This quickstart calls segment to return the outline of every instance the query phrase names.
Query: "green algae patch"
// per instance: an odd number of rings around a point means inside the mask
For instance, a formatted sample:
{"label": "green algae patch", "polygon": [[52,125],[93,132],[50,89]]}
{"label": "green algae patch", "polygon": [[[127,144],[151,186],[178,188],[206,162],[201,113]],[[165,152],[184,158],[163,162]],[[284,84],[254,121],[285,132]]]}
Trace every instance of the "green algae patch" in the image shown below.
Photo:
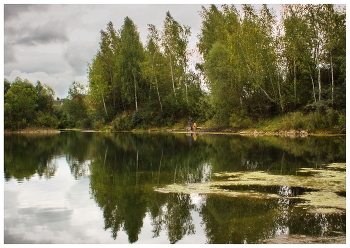
{"label": "green algae patch", "polygon": [[168,185],[164,188],[156,188],[155,191],[163,193],[177,193],[192,194],[196,193],[199,194],[218,194],[227,196],[232,197],[242,197],[247,196],[245,197],[260,198],[276,198],[279,196],[276,194],[272,194],[253,191],[236,191],[228,190],[221,187],[227,185],[222,183],[213,184],[208,182],[208,183],[185,184],[174,184]]}
{"label": "green algae patch", "polygon": [[296,175],[276,175],[261,171],[247,172],[215,173],[213,181],[203,183],[185,184],[172,184],[165,187],[154,189],[158,192],[165,193],[181,193],[190,194],[194,193],[201,194],[218,194],[233,197],[272,198],[293,198],[302,200],[295,206],[304,208],[311,212],[328,213],[336,213],[345,211],[346,207],[346,198],[340,194],[345,194],[346,190],[346,163],[334,163],[318,169],[310,168],[303,168],[298,171]]}
{"label": "green algae patch", "polygon": [[335,213],[344,211],[346,207],[346,202],[345,197],[340,196],[333,192],[321,191],[317,191],[319,192],[309,192],[304,195],[300,196],[301,199],[306,200],[306,202],[297,204],[297,206],[307,207],[306,208],[310,211],[308,212],[319,213]]}

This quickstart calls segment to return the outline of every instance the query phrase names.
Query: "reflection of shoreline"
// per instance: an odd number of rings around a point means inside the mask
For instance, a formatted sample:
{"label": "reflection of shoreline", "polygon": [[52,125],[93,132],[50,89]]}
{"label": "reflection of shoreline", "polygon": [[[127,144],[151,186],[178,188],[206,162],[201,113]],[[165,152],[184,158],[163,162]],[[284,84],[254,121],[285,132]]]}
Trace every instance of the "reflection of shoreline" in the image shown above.
{"label": "reflection of shoreline", "polygon": [[[239,135],[204,135],[196,133],[177,134],[171,133],[118,133],[96,134],[70,131],[55,135],[5,135],[5,171],[10,178],[22,178],[27,183],[27,178],[34,173],[36,179],[44,175],[37,189],[27,188],[39,196],[34,197],[34,206],[30,205],[26,213],[21,208],[18,216],[36,224],[40,220],[37,226],[47,228],[45,234],[51,232],[57,235],[57,227],[69,231],[60,236],[44,236],[50,242],[82,242],[72,237],[71,233],[88,231],[86,242],[143,243],[153,239],[155,243],[193,243],[260,243],[274,235],[297,234],[308,237],[311,231],[314,235],[323,235],[324,231],[321,227],[327,227],[327,233],[338,232],[345,233],[345,216],[309,213],[303,207],[289,208],[293,201],[288,198],[292,189],[288,187],[280,187],[280,198],[229,197],[217,194],[181,194],[174,193],[162,194],[153,190],[169,184],[188,185],[191,190],[201,190],[198,183],[209,183],[220,172],[237,173],[244,170],[251,179],[251,172],[263,171],[280,174],[285,180],[288,175],[294,176],[301,166],[310,165],[310,161],[317,161],[316,171],[320,172],[319,166],[333,160],[345,160],[345,138],[324,138],[311,137],[304,139],[294,139],[274,137],[246,137]],[[59,220],[60,208],[56,211],[46,208],[39,211],[34,207],[39,204],[45,206],[48,197],[40,197],[41,191],[47,190],[49,197],[56,197],[56,192],[62,192],[69,182],[83,182],[80,186],[61,194],[60,204],[71,204],[73,222],[51,222],[52,219]],[[14,233],[6,233],[7,237],[18,233],[32,236],[33,240],[39,229],[32,229],[25,221],[27,233],[12,229]],[[58,164],[58,170],[53,174],[51,159]],[[16,221],[8,219],[6,227],[7,231],[11,230],[11,224]],[[57,156],[63,159],[66,166],[60,166]],[[83,227],[77,227],[75,220],[83,222]],[[189,147],[189,138],[198,140]],[[6,209],[17,211],[19,204]],[[250,194],[253,188],[242,188]],[[309,171],[302,170],[303,175],[308,176]],[[226,192],[233,191],[231,187],[226,187]],[[231,175],[227,174],[230,179],[239,179]],[[13,183],[7,183],[6,187],[11,187]],[[282,182],[281,178],[276,178],[277,182]],[[98,221],[98,226],[90,221]],[[101,232],[105,236],[97,238]],[[91,209],[96,213],[91,216]],[[6,203],[11,202],[9,196]],[[56,204],[57,198],[51,203]]]}
{"label": "reflection of shoreline", "polygon": [[251,136],[267,136],[290,137],[299,137],[318,136],[322,136],[326,137],[331,136],[346,136],[346,134],[334,133],[330,131],[309,133],[309,132],[302,130],[282,130],[274,132],[268,131],[261,131],[253,130],[255,131],[245,130],[236,131],[228,130],[224,130],[212,131],[204,129],[194,130],[190,131],[186,130],[166,129],[167,130],[161,129],[135,130],[127,131],[109,131],[94,130],[72,129],[64,129],[26,128],[26,129],[10,131],[12,130],[4,130],[4,134],[15,134],[19,133],[30,134],[42,134],[57,133],[73,131],[79,132],[104,133],[175,133],[182,134],[180,133],[189,134],[193,133],[196,134],[206,135],[215,134],[213,135],[222,134],[230,135]]}

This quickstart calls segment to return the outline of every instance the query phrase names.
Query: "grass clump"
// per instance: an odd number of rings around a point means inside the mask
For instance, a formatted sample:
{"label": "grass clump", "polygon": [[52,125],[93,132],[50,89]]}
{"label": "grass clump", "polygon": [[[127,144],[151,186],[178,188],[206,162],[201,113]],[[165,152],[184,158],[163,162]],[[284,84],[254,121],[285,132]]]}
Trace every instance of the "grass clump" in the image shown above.
{"label": "grass clump", "polygon": [[315,112],[294,112],[268,120],[264,120],[256,125],[256,128],[263,131],[272,132],[294,130],[302,131],[303,130],[311,133],[327,131],[333,133],[346,133],[346,114],[329,108],[322,112],[317,111]]}

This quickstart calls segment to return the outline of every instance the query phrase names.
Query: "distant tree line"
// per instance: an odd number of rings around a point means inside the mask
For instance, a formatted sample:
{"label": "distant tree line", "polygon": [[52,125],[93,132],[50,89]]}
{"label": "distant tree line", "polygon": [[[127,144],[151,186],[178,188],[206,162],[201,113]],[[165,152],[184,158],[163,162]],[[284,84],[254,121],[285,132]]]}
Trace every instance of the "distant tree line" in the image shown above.
{"label": "distant tree line", "polygon": [[82,85],[77,82],[73,82],[69,87],[68,98],[61,100],[63,104],[55,105],[54,100],[55,92],[51,87],[38,81],[34,85],[30,82],[17,77],[12,83],[6,79],[4,81],[4,128],[10,130],[16,130],[30,127],[33,128],[67,128],[82,127],[88,116],[88,104],[86,100],[85,86]]}
{"label": "distant tree line", "polygon": [[[190,51],[188,47],[191,28],[181,24],[173,18],[170,12],[166,12],[163,28],[160,30],[152,24],[147,25],[149,33],[146,44],[142,44],[137,28],[129,17],[125,17],[123,26],[117,31],[110,21],[106,30],[100,30],[100,46],[88,67],[89,84],[87,88],[74,81],[70,87],[68,97],[61,108],[44,107],[43,101],[38,99],[44,95],[51,99],[54,95],[48,86],[41,86],[48,92],[40,94],[36,86],[29,87],[5,80],[5,127],[19,128],[30,123],[60,127],[77,127],[101,129],[107,126],[113,130],[128,130],[136,128],[171,126],[178,122],[186,123],[189,117],[209,126],[239,128],[253,127],[257,122],[283,115],[295,118],[300,124],[293,127],[305,127],[300,120],[317,120],[313,126],[324,127],[345,124],[346,55],[346,10],[338,10],[331,4],[283,5],[280,22],[272,10],[264,4],[260,10],[255,10],[252,5],[244,4],[241,12],[233,5],[202,7],[200,14],[202,21],[197,48],[204,60],[193,67],[189,62]],[[15,99],[13,95],[23,96],[23,100]],[[21,107],[21,101],[26,101],[26,105]],[[54,124],[48,124],[50,118]]]}

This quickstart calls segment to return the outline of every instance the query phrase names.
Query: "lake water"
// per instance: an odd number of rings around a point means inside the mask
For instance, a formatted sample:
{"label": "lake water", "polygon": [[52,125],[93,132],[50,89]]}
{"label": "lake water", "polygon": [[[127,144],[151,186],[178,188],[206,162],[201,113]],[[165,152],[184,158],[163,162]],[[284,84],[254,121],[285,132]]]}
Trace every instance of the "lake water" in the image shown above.
{"label": "lake water", "polygon": [[346,151],[345,147],[346,141],[345,136],[295,138],[269,137],[247,137],[236,135],[202,135],[154,133],[109,133],[61,132],[60,134],[40,135],[27,135],[13,134],[4,136],[4,243],[141,243],[183,244],[222,243],[262,243],[263,240],[281,235],[306,235],[321,237],[345,234],[346,224],[346,213],[329,214],[309,213],[305,209],[295,207],[293,201],[271,198],[233,197],[211,194],[160,193],[153,190],[173,183],[184,184],[212,181],[215,172],[235,172],[264,171],[272,174],[285,175],[295,175],[300,168],[321,168],[328,163],[345,163]]}

